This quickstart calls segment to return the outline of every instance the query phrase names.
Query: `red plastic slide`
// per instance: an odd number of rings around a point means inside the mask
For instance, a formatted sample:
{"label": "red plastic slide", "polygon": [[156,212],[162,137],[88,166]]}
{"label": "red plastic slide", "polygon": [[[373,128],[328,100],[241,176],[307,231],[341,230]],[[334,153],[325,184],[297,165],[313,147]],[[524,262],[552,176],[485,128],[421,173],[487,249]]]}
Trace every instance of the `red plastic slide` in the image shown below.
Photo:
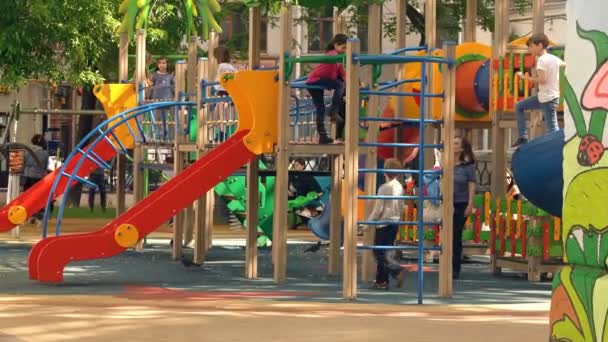
{"label": "red plastic slide", "polygon": [[137,241],[152,232],[182,209],[189,205],[255,156],[244,144],[243,138],[250,131],[244,130],[234,134],[232,137],[187,168],[133,207],[97,232],[48,238],[41,241],[34,246],[29,255],[29,277],[44,282],[61,282],[63,278],[63,269],[69,262],[111,257],[125,251],[130,246],[124,246],[125,236],[136,234],[133,241]]}
{"label": "red plastic slide", "polygon": [[[59,176],[59,168],[45,177],[29,189],[21,194],[15,199],[0,210],[0,232],[7,231],[13,228],[20,223],[12,223],[20,219],[15,217],[11,222],[9,215],[19,216],[23,223],[35,213],[44,208],[47,202],[49,193],[52,187],[55,178]],[[116,151],[109,141],[104,139],[100,141],[93,151],[98,157],[104,161],[108,161],[116,155]],[[87,176],[99,166],[90,159],[86,159],[81,166],[77,174],[78,176],[83,178]],[[61,177],[53,197],[54,198],[63,193],[68,182],[68,177]],[[66,174],[70,174],[76,165],[79,158],[73,158],[67,166],[65,170]],[[70,186],[72,186],[78,182],[74,181]]]}

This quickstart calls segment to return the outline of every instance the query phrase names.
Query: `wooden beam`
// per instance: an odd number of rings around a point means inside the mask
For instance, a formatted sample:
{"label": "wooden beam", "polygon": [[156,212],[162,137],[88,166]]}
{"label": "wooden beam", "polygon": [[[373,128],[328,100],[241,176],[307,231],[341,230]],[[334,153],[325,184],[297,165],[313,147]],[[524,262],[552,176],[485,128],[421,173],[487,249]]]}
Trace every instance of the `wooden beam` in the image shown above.
{"label": "wooden beam", "polygon": [[[505,130],[499,126],[503,115],[503,112],[494,108],[490,108],[490,114],[492,118],[492,148],[494,152],[492,158],[491,193],[493,197],[502,197],[505,193],[504,180],[505,182],[505,161],[506,157],[505,134]],[[509,32],[509,16],[510,0],[496,0],[495,5],[495,19],[494,42],[492,46],[492,55],[494,59],[505,54],[507,47]],[[491,73],[491,80],[494,76],[495,72],[492,68]],[[491,105],[494,102],[490,100]]]}
{"label": "wooden beam", "polygon": [[[116,159],[116,171],[117,175],[116,194],[116,213],[117,217],[126,211],[126,195],[125,191],[126,187],[126,158],[123,154],[119,154]],[[118,77],[120,82],[128,80],[128,47],[129,41],[127,32],[120,33],[119,44],[119,66]]]}
{"label": "wooden beam", "polygon": [[353,61],[353,55],[360,53],[360,43],[358,39],[350,39],[347,44],[346,58],[349,63],[346,72],[346,78],[345,82],[346,90],[346,111],[345,144],[345,175],[343,185],[345,189],[344,243],[343,260],[343,298],[348,299],[355,299],[357,295],[357,206],[358,188],[357,184],[358,174],[358,145],[359,141],[358,137],[359,131],[358,119],[359,115],[359,78],[360,68],[359,64]]}
{"label": "wooden beam", "polygon": [[[174,218],[172,260],[179,260],[182,256],[182,242],[184,219],[184,210],[177,210]],[[184,153],[179,151],[178,146],[184,140],[184,136],[177,131],[177,124],[176,126],[175,137],[174,160],[174,177],[178,176],[183,170],[185,166]],[[175,68],[175,100],[178,100],[179,94],[185,90],[185,79],[187,64],[183,61],[178,61]],[[178,108],[175,120],[177,121],[184,122],[185,112],[186,108]],[[179,125],[181,127],[185,126]]]}
{"label": "wooden beam", "polygon": [[[136,60],[134,80],[135,89],[139,99],[140,89],[144,98],[145,98],[145,92],[144,83],[146,79],[146,65],[145,61],[146,53],[146,35],[145,30],[137,30],[136,35]],[[140,169],[140,164],[144,162],[145,154],[145,150],[136,144],[133,153],[133,186],[134,204],[136,204],[143,200],[145,193],[144,184],[145,186],[143,170]],[[136,246],[135,249],[139,251],[143,250],[144,239],[141,239]]]}
{"label": "wooden beam", "polygon": [[346,22],[343,14],[341,13],[337,7],[334,7],[333,10],[333,27],[332,27],[334,36],[335,35],[341,33],[346,33]]}
{"label": "wooden beam", "polygon": [[330,217],[330,241],[329,250],[328,273],[331,275],[337,275],[340,271],[339,265],[340,259],[340,253],[342,236],[341,232],[342,228],[342,217],[341,213],[342,201],[342,190],[343,168],[344,159],[342,155],[331,155],[332,164],[331,175],[332,179],[330,197],[330,204],[331,208]]}
{"label": "wooden beam", "polygon": [[[396,26],[395,49],[398,49],[406,47],[407,28],[407,0],[397,0]],[[394,97],[394,118],[400,118],[404,116],[404,102],[402,97]],[[395,79],[403,79],[403,75],[405,75],[407,64],[395,64]],[[405,139],[404,130],[400,129],[395,129],[395,133],[394,137],[396,142],[403,142]],[[395,147],[394,149],[393,156],[397,158],[402,150],[401,148]],[[395,92],[404,92],[404,86],[403,86],[393,88]]]}
{"label": "wooden beam", "polygon": [[[188,42],[186,76],[186,91],[189,93],[197,93],[197,79],[198,69],[197,65],[198,59],[197,54],[199,37],[195,36],[191,36]],[[193,238],[196,221],[194,209],[195,201],[192,205],[185,208],[185,213],[183,239],[183,245],[186,246],[192,242]],[[187,142],[187,139],[183,139],[179,144]],[[187,159],[187,153],[182,156]]]}
{"label": "wooden beam", "polygon": [[[289,155],[288,147],[289,141],[289,117],[286,115],[278,115],[278,134],[275,164],[276,168],[275,189],[275,217],[273,223],[273,243],[274,281],[277,283],[282,283],[286,281],[287,245],[286,240],[287,218],[287,207],[288,195],[286,190],[288,187],[288,177]],[[280,44],[279,75],[280,86],[277,113],[289,113],[291,99],[290,97],[291,91],[289,79],[286,82],[285,57],[286,54],[290,55],[291,51],[292,37],[291,33],[292,23],[292,6],[288,4],[284,6],[281,12],[279,25],[281,34]]]}
{"label": "wooden beam", "polygon": [[[257,278],[258,274],[257,259],[257,233],[259,221],[258,213],[259,203],[259,160],[256,156],[247,164],[247,173],[246,182],[247,180],[246,221],[247,236],[246,241],[246,258],[245,277],[249,279]],[[252,70],[260,66],[261,24],[261,14],[259,8],[250,8],[249,13],[249,69]]]}
{"label": "wooden beam", "polygon": [[261,35],[261,15],[259,7],[254,7],[249,9],[249,68],[252,70],[260,65]]}
{"label": "wooden beam", "polygon": [[[437,47],[437,21],[436,14],[437,0],[426,0],[424,9],[425,23],[425,30],[427,50],[429,54]],[[425,92],[428,94],[432,93],[433,86],[434,74],[436,71],[436,66],[431,63],[427,65],[427,79]],[[436,142],[437,131],[436,128],[430,125],[425,125],[424,140],[424,144],[432,144]],[[434,155],[432,149],[425,149],[419,152],[424,154],[423,161],[425,169],[432,169],[434,162]],[[432,99],[429,97],[424,100],[426,109],[425,118],[430,119],[432,115]]]}
{"label": "wooden beam", "polygon": [[[451,297],[452,293],[452,263],[453,251],[452,247],[453,235],[453,192],[454,170],[455,164],[453,148],[453,143],[455,132],[454,122],[455,118],[455,65],[443,72],[443,85],[444,89],[443,110],[443,120],[442,139],[444,146],[442,165],[443,170],[442,185],[442,204],[443,212],[442,228],[440,232],[440,238],[442,250],[440,255],[439,278],[438,292],[441,297]],[[453,60],[455,59],[455,45],[451,44],[445,43],[443,48],[446,58]]]}
{"label": "wooden beam", "polygon": [[[198,114],[197,119],[197,158],[201,158],[205,152],[205,147],[208,140],[208,130],[206,125],[208,114],[208,107],[201,104],[201,100],[204,94],[199,82],[207,75],[208,62],[208,58],[199,58],[197,69],[197,85],[196,89],[197,93]],[[208,245],[206,239],[205,230],[206,216],[208,215],[207,208],[207,196],[204,195],[195,202],[194,235],[194,241],[193,262],[200,264],[204,263],[205,253]]]}
{"label": "wooden beam", "polygon": [[[246,227],[247,231],[246,250],[246,259],[245,278],[252,279],[257,278],[258,269],[257,264],[257,232],[258,226],[259,190],[259,165],[254,165],[249,162],[247,169],[247,175],[246,179],[247,183],[247,190]],[[253,159],[258,162],[257,158]]]}
{"label": "wooden beam", "polygon": [[[213,235],[214,215],[213,215],[215,204],[215,195],[214,190],[209,190],[206,195],[206,205],[205,212],[206,212],[204,225],[205,243],[206,241],[205,251],[211,249],[213,241]],[[206,80],[218,80],[217,73],[218,63],[213,53],[209,53],[208,56]],[[209,51],[215,51],[219,43],[219,36],[216,32],[212,31],[209,38],[208,43]]]}
{"label": "wooden beam", "polygon": [[545,0],[533,0],[533,34],[544,33],[545,25],[545,11],[544,13]]}
{"label": "wooden beam", "polygon": [[477,16],[477,12],[478,0],[466,0],[466,8],[465,25],[463,33],[463,40],[466,42],[475,42],[476,40]]}
{"label": "wooden beam", "polygon": [[[374,3],[369,5],[368,18],[368,54],[381,54],[382,50],[382,5]],[[362,281],[370,281],[374,279],[376,268],[373,252],[369,250],[362,251]],[[374,195],[376,192],[378,180],[382,183],[383,179],[377,180],[377,173],[366,173],[365,176],[364,190],[367,195]],[[369,117],[378,117],[379,101],[379,97],[373,95],[369,97],[367,112]],[[379,131],[379,126],[377,121],[370,121],[367,134],[367,141],[374,142],[378,141]],[[365,167],[369,169],[373,169],[377,168],[377,149],[369,149],[366,154]],[[375,229],[367,229],[363,236],[363,241],[364,245],[374,245]],[[373,211],[374,201],[365,201],[365,212],[367,218]],[[373,91],[377,90],[377,84],[373,84],[371,71],[367,82]]]}
{"label": "wooden beam", "polygon": [[437,41],[436,26],[436,12],[437,0],[426,0],[424,6],[425,28],[426,45],[430,51],[436,48]]}

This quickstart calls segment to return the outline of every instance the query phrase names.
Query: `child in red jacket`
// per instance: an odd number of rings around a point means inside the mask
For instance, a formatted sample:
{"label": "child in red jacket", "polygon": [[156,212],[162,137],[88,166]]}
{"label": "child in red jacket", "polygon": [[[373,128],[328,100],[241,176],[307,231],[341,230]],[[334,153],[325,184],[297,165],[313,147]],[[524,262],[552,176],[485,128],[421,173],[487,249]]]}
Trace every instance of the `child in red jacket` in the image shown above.
{"label": "child in red jacket", "polygon": [[[329,112],[331,120],[340,126],[344,124],[344,120],[340,113],[343,107],[344,86],[345,74],[344,66],[340,63],[331,64],[321,63],[315,67],[309,76],[306,82],[309,85],[321,86],[323,89],[308,89],[316,109],[316,122],[319,139],[319,144],[330,144],[334,142],[329,136],[324,123],[325,116],[324,89],[334,90],[332,102]],[[326,48],[326,55],[335,55],[342,54],[346,51],[347,36],[343,34],[336,34]]]}

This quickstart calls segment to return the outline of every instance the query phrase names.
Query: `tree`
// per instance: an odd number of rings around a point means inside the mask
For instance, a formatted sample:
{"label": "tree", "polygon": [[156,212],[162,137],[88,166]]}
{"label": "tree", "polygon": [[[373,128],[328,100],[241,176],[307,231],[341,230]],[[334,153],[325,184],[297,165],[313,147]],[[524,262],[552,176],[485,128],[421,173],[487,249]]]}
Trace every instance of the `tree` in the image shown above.
{"label": "tree", "polygon": [[106,54],[116,42],[115,32],[120,23],[116,18],[118,0],[12,0],[0,2],[0,75],[0,83],[13,86],[19,86],[29,79],[67,80],[75,84],[94,84],[100,82],[102,78],[99,67],[106,58]]}
{"label": "tree", "polygon": [[[336,7],[340,10],[351,9],[351,26],[357,25],[365,27],[367,23],[366,8],[371,3],[383,4],[386,0],[300,0],[296,3],[308,9],[308,16],[314,16],[328,7]],[[466,0],[437,0],[437,23],[439,36],[448,39],[453,39],[461,30],[461,23],[465,16]],[[423,11],[419,1],[408,1],[407,9],[408,25],[408,32],[418,32],[421,36],[420,46],[425,44],[425,24]],[[494,21],[494,10],[495,0],[478,0],[478,15],[477,22],[484,30],[493,31]],[[285,2],[280,0],[242,0],[248,7],[261,7],[265,12],[276,14]],[[392,17],[384,23],[383,31],[386,37],[395,38],[396,18]],[[531,0],[513,0],[513,6],[521,11],[531,6]]]}

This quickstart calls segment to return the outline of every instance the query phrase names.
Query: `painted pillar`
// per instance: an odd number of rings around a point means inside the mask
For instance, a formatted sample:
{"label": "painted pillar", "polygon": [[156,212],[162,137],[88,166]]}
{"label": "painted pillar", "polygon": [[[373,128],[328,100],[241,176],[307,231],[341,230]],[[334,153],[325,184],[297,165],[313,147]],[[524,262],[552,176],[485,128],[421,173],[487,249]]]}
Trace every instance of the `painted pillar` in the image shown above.
{"label": "painted pillar", "polygon": [[567,264],[554,278],[552,302],[550,318],[552,341],[608,341],[608,212],[605,204],[608,199],[608,158],[604,153],[604,144],[608,145],[608,133],[605,129],[608,110],[608,22],[604,18],[606,0],[569,0],[567,4],[568,21],[566,47],[566,76],[562,84],[562,91],[565,97],[565,143],[563,153],[564,183],[563,225],[564,259]]}

